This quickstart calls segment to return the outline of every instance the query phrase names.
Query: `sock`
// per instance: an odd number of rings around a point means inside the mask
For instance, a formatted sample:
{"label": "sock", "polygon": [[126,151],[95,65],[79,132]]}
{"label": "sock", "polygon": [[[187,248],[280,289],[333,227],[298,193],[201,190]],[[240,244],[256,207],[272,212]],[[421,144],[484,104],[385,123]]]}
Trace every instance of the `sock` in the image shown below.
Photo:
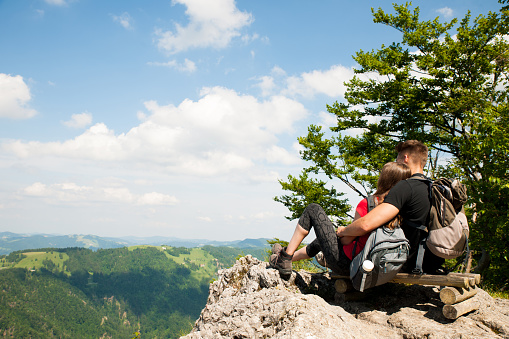
{"label": "sock", "polygon": [[287,247],[284,247],[281,252],[281,256],[285,258],[292,258],[293,256],[294,255],[290,255],[286,253],[286,251]]}

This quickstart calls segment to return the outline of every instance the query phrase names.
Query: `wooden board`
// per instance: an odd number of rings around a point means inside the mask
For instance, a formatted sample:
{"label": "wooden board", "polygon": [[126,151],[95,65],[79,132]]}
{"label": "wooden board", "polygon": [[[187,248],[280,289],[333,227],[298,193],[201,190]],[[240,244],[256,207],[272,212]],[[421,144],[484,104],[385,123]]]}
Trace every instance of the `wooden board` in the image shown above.
{"label": "wooden board", "polygon": [[[423,274],[423,275],[403,273],[398,273],[395,278],[390,282],[395,283],[399,283],[423,285],[450,286],[467,289],[475,286],[477,281],[480,280],[480,276],[476,278],[476,275],[468,274],[459,274],[437,275],[433,275]],[[331,279],[341,279],[350,280],[349,276],[343,276],[339,275],[331,274]]]}

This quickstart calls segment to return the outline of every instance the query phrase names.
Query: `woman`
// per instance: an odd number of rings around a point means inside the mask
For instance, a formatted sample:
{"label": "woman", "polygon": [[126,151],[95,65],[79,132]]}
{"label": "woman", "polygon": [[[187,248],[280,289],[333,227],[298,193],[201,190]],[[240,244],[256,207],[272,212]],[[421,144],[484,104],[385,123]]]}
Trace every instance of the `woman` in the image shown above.
{"label": "woman", "polygon": [[[342,237],[339,241],[332,223],[321,207],[317,204],[310,204],[304,211],[299,220],[293,235],[287,247],[283,249],[280,244],[275,244],[272,249],[273,253],[270,258],[270,266],[279,270],[281,275],[290,275],[292,271],[291,262],[315,257],[322,250],[326,265],[334,272],[341,275],[349,275],[349,267],[353,257],[352,253],[355,246],[356,251],[355,255],[361,251],[370,233],[357,237]],[[389,162],[382,169],[377,184],[377,189],[374,194],[376,205],[380,204],[393,186],[398,182],[411,176],[410,168],[403,163]],[[368,213],[367,199],[363,199],[357,206],[354,220],[360,218]],[[298,247],[313,226],[317,237],[313,242],[297,251]],[[396,218],[389,223],[389,227],[394,227]]]}

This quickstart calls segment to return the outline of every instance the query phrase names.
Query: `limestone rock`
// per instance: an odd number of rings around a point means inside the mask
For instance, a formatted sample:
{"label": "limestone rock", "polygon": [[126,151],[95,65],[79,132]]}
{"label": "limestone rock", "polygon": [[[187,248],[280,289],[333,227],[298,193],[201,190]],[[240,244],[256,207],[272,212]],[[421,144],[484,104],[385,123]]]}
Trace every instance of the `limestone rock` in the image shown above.
{"label": "limestone rock", "polygon": [[248,255],[239,259],[233,267],[218,272],[218,280],[210,284],[208,301],[191,333],[183,338],[189,339],[202,338],[382,338],[509,338],[509,301],[494,299],[481,290],[476,297],[481,303],[481,308],[454,321],[446,319],[442,314],[442,306],[437,287],[388,284],[369,290],[364,301],[347,302],[335,297],[334,284],[327,273],[313,274],[304,271],[294,272],[288,280],[281,279],[277,270],[269,268],[268,264]]}

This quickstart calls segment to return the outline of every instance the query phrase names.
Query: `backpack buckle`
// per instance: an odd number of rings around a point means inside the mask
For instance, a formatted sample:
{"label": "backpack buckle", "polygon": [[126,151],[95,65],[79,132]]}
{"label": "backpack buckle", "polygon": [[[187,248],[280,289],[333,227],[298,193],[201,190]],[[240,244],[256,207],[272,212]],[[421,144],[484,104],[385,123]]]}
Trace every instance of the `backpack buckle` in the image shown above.
{"label": "backpack buckle", "polygon": [[418,268],[414,268],[412,271],[412,274],[421,275],[423,274],[423,270]]}

